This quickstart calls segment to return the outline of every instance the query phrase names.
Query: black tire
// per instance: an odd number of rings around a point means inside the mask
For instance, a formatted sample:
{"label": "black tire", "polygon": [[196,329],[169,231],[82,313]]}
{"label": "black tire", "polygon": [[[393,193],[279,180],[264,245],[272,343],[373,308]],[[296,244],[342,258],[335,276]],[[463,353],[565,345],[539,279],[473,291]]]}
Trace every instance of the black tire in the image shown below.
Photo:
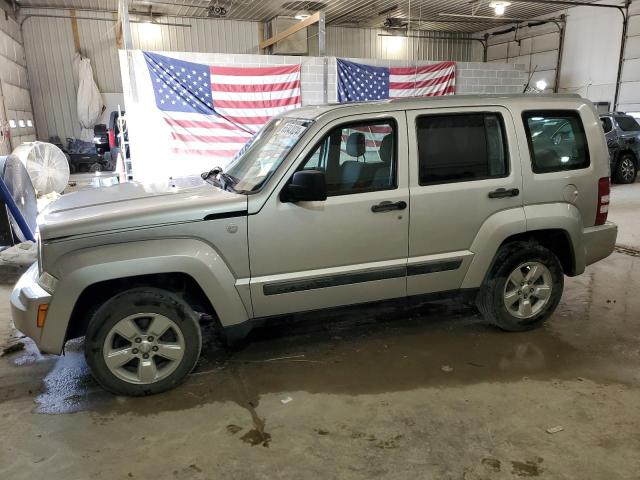
{"label": "black tire", "polygon": [[113,171],[115,168],[115,160],[112,156],[110,151],[103,153],[103,156],[104,170],[109,171]]}
{"label": "black tire", "polygon": [[630,154],[624,154],[618,159],[613,177],[614,183],[625,184],[635,183],[637,174],[636,158]]}
{"label": "black tire", "polygon": [[[194,368],[198,360],[202,346],[202,336],[197,316],[190,306],[171,292],[156,288],[144,287],[131,289],[116,295],[98,308],[91,318],[85,337],[85,357],[95,379],[103,388],[117,395],[140,396],[156,394],[173,388],[180,384]],[[161,315],[171,320],[179,328],[184,340],[184,354],[174,371],[169,375],[154,383],[141,384],[131,383],[116,376],[108,367],[103,356],[103,347],[109,333],[118,322],[127,317],[142,313]]]}
{"label": "black tire", "polygon": [[[497,253],[492,267],[479,292],[476,302],[478,308],[486,320],[504,330],[515,332],[535,329],[543,324],[554,312],[561,298],[564,285],[564,276],[562,266],[554,253],[535,242],[513,242],[502,246]],[[546,304],[532,317],[523,319],[513,315],[507,308],[505,304],[505,290],[509,277],[518,267],[527,262],[538,262],[545,266],[549,271],[552,281],[551,292]]]}
{"label": "black tire", "polygon": [[89,172],[93,173],[97,172],[101,172],[103,169],[101,164],[97,162],[95,162],[89,166]]}

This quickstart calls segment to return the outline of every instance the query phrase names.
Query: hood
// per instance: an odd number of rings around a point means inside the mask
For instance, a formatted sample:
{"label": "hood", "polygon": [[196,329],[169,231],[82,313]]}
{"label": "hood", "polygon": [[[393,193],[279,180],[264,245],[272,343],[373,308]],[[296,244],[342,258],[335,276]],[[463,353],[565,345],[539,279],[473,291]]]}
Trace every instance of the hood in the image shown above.
{"label": "hood", "polygon": [[47,239],[166,224],[204,220],[209,215],[233,212],[247,212],[247,196],[225,191],[203,181],[197,176],[186,182],[177,181],[170,185],[151,185],[134,182],[105,187],[88,189],[64,195],[47,207],[38,217],[38,225],[41,239]]}

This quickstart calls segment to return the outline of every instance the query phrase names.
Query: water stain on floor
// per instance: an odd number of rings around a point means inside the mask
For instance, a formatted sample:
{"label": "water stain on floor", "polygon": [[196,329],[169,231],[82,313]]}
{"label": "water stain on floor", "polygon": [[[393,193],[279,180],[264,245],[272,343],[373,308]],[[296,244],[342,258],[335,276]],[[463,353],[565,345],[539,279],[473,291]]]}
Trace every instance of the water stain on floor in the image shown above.
{"label": "water stain on floor", "polygon": [[543,471],[541,464],[543,461],[543,459],[539,457],[533,461],[511,461],[512,468],[511,473],[517,476],[522,477],[536,477],[540,475]]}

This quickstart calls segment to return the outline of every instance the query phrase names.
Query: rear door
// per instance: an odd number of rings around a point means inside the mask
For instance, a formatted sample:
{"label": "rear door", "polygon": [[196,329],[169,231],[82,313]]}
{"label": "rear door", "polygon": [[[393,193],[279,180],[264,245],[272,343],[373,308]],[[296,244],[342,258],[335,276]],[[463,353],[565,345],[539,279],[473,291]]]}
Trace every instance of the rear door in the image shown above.
{"label": "rear door", "polygon": [[456,289],[460,287],[473,256],[470,248],[483,223],[494,214],[503,210],[522,207],[522,179],[519,154],[513,120],[508,110],[501,107],[477,107],[479,108],[414,110],[407,112],[409,133],[410,183],[411,201],[407,289],[409,295]]}

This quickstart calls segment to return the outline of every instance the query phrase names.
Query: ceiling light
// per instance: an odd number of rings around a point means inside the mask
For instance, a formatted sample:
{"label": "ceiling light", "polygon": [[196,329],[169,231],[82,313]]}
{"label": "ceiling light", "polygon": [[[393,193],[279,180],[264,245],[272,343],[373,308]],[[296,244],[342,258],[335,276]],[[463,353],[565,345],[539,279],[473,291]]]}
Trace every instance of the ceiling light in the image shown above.
{"label": "ceiling light", "polygon": [[506,7],[510,5],[511,5],[511,3],[507,1],[494,1],[489,4],[490,7],[494,9],[496,16],[500,16],[504,15]]}
{"label": "ceiling light", "polygon": [[298,20],[304,20],[310,17],[311,16],[310,12],[306,11],[307,10],[303,10],[296,13],[294,18]]}
{"label": "ceiling light", "polygon": [[536,83],[536,88],[541,91],[544,91],[547,87],[547,82],[544,80],[538,80]]}

